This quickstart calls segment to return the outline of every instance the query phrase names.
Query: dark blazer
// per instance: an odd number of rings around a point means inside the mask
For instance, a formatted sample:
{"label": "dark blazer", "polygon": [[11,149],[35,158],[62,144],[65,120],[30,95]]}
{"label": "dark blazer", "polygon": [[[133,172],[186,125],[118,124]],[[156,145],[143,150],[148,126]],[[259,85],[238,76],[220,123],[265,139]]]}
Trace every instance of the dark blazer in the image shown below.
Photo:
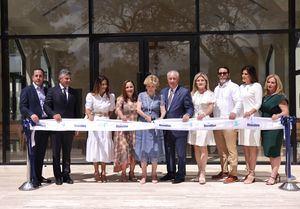
{"label": "dark blazer", "polygon": [[[189,90],[181,86],[178,86],[174,94],[172,102],[170,107],[169,110],[167,109],[168,105],[168,93],[170,88],[168,87],[165,88],[161,90],[161,94],[163,95],[165,102],[166,110],[167,110],[165,118],[182,118],[184,114],[188,113],[192,118],[194,111],[194,107],[192,101],[191,95]],[[173,135],[176,137],[187,137],[188,132],[186,131],[172,131]]]}
{"label": "dark blazer", "polygon": [[56,114],[60,114],[62,118],[79,118],[80,116],[79,106],[78,102],[78,98],[76,90],[70,87],[68,89],[68,99],[67,101],[59,85],[49,89],[44,103],[44,110],[50,119],[51,118]]}
{"label": "dark blazer", "polygon": [[[35,88],[33,84],[29,86],[28,86],[23,89],[22,90],[20,96],[20,111],[23,117],[28,118],[32,117],[30,116],[34,114],[35,114],[40,118],[42,118],[42,114],[43,114],[38,95]],[[47,93],[47,88],[44,88],[45,96]]]}

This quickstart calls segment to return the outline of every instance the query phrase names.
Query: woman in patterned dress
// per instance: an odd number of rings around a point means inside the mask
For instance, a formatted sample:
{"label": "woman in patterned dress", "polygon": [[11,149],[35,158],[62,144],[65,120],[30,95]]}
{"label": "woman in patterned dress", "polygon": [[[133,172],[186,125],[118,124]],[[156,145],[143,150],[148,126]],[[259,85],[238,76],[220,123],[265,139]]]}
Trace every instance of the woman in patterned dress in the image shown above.
{"label": "woman in patterned dress", "polygon": [[[129,174],[129,180],[132,181],[136,180],[134,175],[135,161],[134,145],[135,143],[135,131],[119,131],[115,132],[114,143],[115,147],[114,170],[116,172],[122,171],[120,181],[125,182],[128,180],[126,174],[126,169],[129,165],[130,169]],[[130,80],[123,81],[122,90],[122,94],[117,99],[116,108],[115,112],[118,118],[124,121],[137,121],[137,114],[136,110],[137,98],[136,91],[134,83]]]}
{"label": "woman in patterned dress", "polygon": [[[112,139],[112,135],[110,131],[89,131],[88,134],[86,154],[86,160],[89,162],[93,162],[94,168],[94,175],[96,181],[106,182],[106,163],[113,162],[113,157],[114,151]],[[109,83],[108,79],[104,76],[99,76],[94,83],[93,91],[87,94],[86,98],[85,111],[87,117],[89,121],[108,119],[111,113],[115,107],[115,97],[113,93],[109,93]],[[99,162],[101,162],[101,174],[99,174]]]}
{"label": "woman in patterned dress", "polygon": [[[209,118],[211,113],[213,112],[213,107],[215,100],[213,92],[209,88],[209,81],[207,75],[203,73],[199,73],[195,75],[193,83],[193,89],[191,93],[195,111],[194,112],[194,116],[197,120],[201,120],[205,118]],[[207,145],[215,145],[213,132],[209,130],[200,130],[196,131],[189,131],[188,142],[189,144],[194,145],[195,157],[197,162],[198,168],[198,173],[197,178],[200,184],[206,184],[205,174],[205,170],[207,162],[208,156]]]}
{"label": "woman in patterned dress", "polygon": [[[136,132],[136,139],[135,150],[137,158],[141,163],[142,169],[142,177],[140,181],[141,184],[145,184],[147,177],[147,164],[150,163],[152,164],[152,183],[158,183],[157,174],[156,170],[158,162],[166,161],[165,160],[164,142],[163,135],[163,130],[153,130],[144,130]],[[146,122],[150,122],[157,119],[163,119],[166,113],[163,96],[156,91],[159,85],[159,79],[154,75],[150,75],[145,78],[144,84],[146,87],[146,91],[139,94],[138,98],[137,107],[137,112],[139,115],[139,121]]]}

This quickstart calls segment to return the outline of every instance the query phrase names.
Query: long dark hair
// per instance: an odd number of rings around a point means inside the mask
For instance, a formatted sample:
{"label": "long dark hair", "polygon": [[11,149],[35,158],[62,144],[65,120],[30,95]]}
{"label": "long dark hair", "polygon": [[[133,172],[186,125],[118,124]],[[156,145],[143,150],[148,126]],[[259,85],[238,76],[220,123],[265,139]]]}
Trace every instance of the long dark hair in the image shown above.
{"label": "long dark hair", "polygon": [[258,82],[257,72],[256,71],[255,67],[251,65],[246,65],[248,66],[244,66],[241,71],[241,74],[245,69],[250,76],[250,82],[253,83]]}
{"label": "long dark hair", "polygon": [[136,88],[134,82],[131,80],[125,80],[122,85],[122,95],[124,99],[125,102],[129,101],[127,100],[130,99],[127,95],[126,90],[126,84],[130,82],[130,84],[131,82],[134,88],[134,90],[131,100],[133,102],[137,101],[137,97]]}
{"label": "long dark hair", "polygon": [[105,93],[109,98],[109,81],[107,77],[103,75],[99,75],[101,76],[97,77],[94,83],[93,89],[92,92],[94,94],[100,94],[100,89],[101,83],[105,80],[107,83],[107,87],[105,91]]}

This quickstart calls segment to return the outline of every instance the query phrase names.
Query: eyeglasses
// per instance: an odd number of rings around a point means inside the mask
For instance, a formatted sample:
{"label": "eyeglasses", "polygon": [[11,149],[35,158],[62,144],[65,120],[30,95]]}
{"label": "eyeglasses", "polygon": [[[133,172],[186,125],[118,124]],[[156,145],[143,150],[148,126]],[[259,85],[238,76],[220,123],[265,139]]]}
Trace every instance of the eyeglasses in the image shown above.
{"label": "eyeglasses", "polygon": [[218,75],[224,75],[228,74],[228,72],[218,72]]}

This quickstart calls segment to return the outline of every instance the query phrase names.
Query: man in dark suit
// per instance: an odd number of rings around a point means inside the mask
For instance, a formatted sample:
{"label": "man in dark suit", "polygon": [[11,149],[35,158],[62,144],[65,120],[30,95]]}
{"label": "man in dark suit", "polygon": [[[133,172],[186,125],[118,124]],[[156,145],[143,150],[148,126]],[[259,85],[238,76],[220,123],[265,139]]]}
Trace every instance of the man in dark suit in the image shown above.
{"label": "man in dark suit", "polygon": [[[65,69],[62,69],[59,74],[59,84],[54,87],[49,89],[46,97],[44,105],[44,109],[48,116],[54,119],[58,122],[61,122],[62,118],[79,118],[79,107],[77,95],[76,90],[70,87],[71,81],[71,72]],[[53,170],[57,185],[61,185],[64,181],[69,184],[73,184],[73,181],[70,176],[71,153],[72,143],[74,135],[74,131],[57,131],[53,133],[51,139],[52,139],[53,159]],[[60,154],[62,148],[62,170],[60,164]]]}
{"label": "man in dark suit", "polygon": [[[32,80],[32,84],[22,89],[20,97],[20,112],[24,118],[30,118],[34,123],[38,123],[40,119],[46,119],[47,116],[43,109],[43,105],[45,100],[45,96],[47,92],[47,88],[43,88],[44,76],[44,69],[38,68],[33,71]],[[33,148],[33,155],[31,156],[32,160],[31,165],[31,182],[35,188],[41,185],[41,183],[51,183],[51,179],[45,179],[42,175],[42,169],[49,136],[49,132],[45,131],[35,131],[34,135],[35,145]]]}
{"label": "man in dark suit", "polygon": [[[159,180],[164,181],[173,180],[173,183],[180,183],[185,180],[186,170],[186,148],[188,131],[165,131],[165,146],[167,169],[167,174]],[[194,109],[190,92],[189,90],[179,85],[179,73],[176,71],[169,71],[167,74],[167,78],[169,87],[164,88],[161,92],[165,100],[166,108],[167,112],[166,114],[166,118],[182,118],[182,122],[187,122],[194,112]],[[178,170],[176,173],[175,152],[177,152],[178,162]]]}

